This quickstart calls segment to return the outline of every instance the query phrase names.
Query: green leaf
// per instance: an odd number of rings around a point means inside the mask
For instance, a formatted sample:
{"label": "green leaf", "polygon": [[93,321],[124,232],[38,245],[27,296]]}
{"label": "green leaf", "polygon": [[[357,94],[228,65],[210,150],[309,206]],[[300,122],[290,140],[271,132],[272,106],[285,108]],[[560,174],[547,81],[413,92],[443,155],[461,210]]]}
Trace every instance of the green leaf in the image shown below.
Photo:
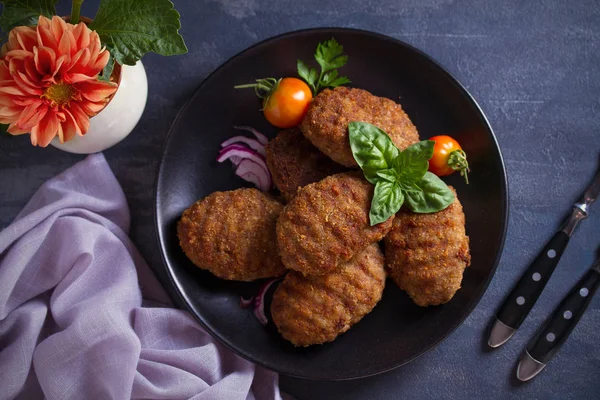
{"label": "green leaf", "polygon": [[352,82],[351,81],[351,80],[344,76],[343,77],[339,77],[336,79],[332,81],[322,85],[324,87],[328,87],[332,88],[344,85]]}
{"label": "green leaf", "polygon": [[390,169],[382,170],[376,172],[376,175],[380,178],[387,181],[392,182],[397,182],[398,180],[398,175],[395,169],[391,168]]}
{"label": "green leaf", "polygon": [[302,60],[297,60],[297,68],[298,74],[301,78],[305,80],[307,84],[311,87],[312,91],[314,92],[316,88],[315,87],[318,78],[316,69],[310,69]]}
{"label": "green leaf", "polygon": [[441,179],[432,173],[428,171],[417,184],[422,190],[418,192],[404,192],[407,206],[414,212],[419,213],[431,213],[440,211],[446,208],[455,201],[455,195]]}
{"label": "green leaf", "polygon": [[178,32],[181,26],[178,12],[173,7],[173,3],[168,0],[102,0],[96,16],[93,23],[89,25],[90,29],[97,31],[101,39],[119,64],[134,65],[145,53],[154,52],[166,56],[184,54],[187,50],[183,39]]}
{"label": "green leaf", "polygon": [[421,179],[429,167],[428,159],[432,158],[435,141],[422,141],[412,145],[400,153],[399,157],[394,161],[393,166],[397,171],[400,179],[405,180],[417,181]]}
{"label": "green leaf", "polygon": [[374,194],[371,204],[369,216],[371,226],[384,222],[397,213],[404,201],[404,196],[400,188],[396,183],[382,180],[375,185]]}
{"label": "green leaf", "polygon": [[316,69],[311,69],[303,62],[299,60],[297,62],[298,75],[307,82],[313,91],[313,95],[317,95],[321,90],[327,87],[334,88],[351,82],[347,77],[340,77],[337,68],[341,67],[347,63],[348,57],[343,54],[343,47],[333,38],[325,42],[318,44],[315,55],[315,59],[322,69],[319,74]]}
{"label": "green leaf", "polygon": [[310,84],[310,80],[309,76],[310,70],[308,66],[302,61],[298,59],[297,62],[297,69],[298,75],[308,83]]}
{"label": "green leaf", "polygon": [[0,17],[0,28],[6,35],[13,28],[20,25],[33,26],[37,25],[40,14],[50,18],[56,14],[55,7],[58,0],[2,0],[3,8],[2,14]]}
{"label": "green leaf", "polygon": [[114,69],[115,63],[114,57],[109,52],[109,59],[100,76],[99,75],[99,80],[108,82],[109,81],[111,76]]}
{"label": "green leaf", "polygon": [[346,64],[348,57],[343,55],[343,47],[333,38],[318,45],[315,57],[316,60],[322,68],[322,74],[336,68],[339,68]]}
{"label": "green leaf", "polygon": [[373,125],[365,122],[350,122],[348,125],[350,145],[354,158],[364,173],[366,179],[374,185],[381,179],[376,175],[378,171],[385,170],[391,168],[393,160],[398,157],[399,151],[385,132]]}

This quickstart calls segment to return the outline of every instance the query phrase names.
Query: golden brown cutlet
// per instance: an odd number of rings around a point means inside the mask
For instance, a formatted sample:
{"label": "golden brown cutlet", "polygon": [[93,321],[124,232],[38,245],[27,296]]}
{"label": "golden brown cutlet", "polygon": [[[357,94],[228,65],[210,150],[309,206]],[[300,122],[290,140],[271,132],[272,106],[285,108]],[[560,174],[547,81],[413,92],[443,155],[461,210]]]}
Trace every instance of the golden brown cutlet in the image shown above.
{"label": "golden brown cutlet", "polygon": [[303,135],[298,127],[280,132],[277,137],[269,142],[266,148],[266,161],[275,185],[287,201],[291,200],[296,194],[299,188],[318,181],[330,175],[344,171],[346,168],[336,163],[313,146]]}
{"label": "golden brown cutlet", "polygon": [[400,105],[389,99],[375,96],[365,90],[343,87],[338,87],[334,89],[326,89],[314,98],[300,126],[305,136],[321,151],[335,161],[347,167],[356,167],[357,164],[353,157],[349,143],[348,132],[348,123],[353,122],[365,122],[373,124],[386,132],[398,148],[402,150],[419,141],[418,132]]}
{"label": "golden brown cutlet", "polygon": [[369,213],[374,187],[365,180],[360,172],[349,172],[333,175],[300,189],[296,197],[287,204],[280,216],[277,225],[277,237],[279,253],[285,266],[307,275],[321,275],[331,271],[341,264],[349,260],[369,245],[382,239],[392,226],[392,218],[378,225],[370,226]]}
{"label": "golden brown cutlet", "polygon": [[197,202],[184,212],[177,228],[181,247],[190,260],[198,267],[206,270],[223,279],[243,281],[251,281],[262,278],[279,276],[284,273],[285,269],[277,252],[276,223],[283,206],[273,198],[255,189],[245,188],[232,191],[214,193]]}
{"label": "golden brown cutlet", "polygon": [[381,298],[385,284],[384,258],[378,244],[371,244],[354,258],[328,274],[317,276],[306,276],[294,271],[289,272],[274,293],[271,309],[272,319],[282,336],[296,346],[306,346],[333,341],[336,337],[358,322],[375,307]]}
{"label": "golden brown cutlet", "polygon": [[448,302],[460,288],[464,270],[470,263],[469,239],[465,231],[465,218],[460,200],[456,199],[450,206],[440,212],[429,214],[416,214],[403,207],[394,220],[392,229],[384,239],[385,246],[386,266],[389,275],[402,290],[406,291],[416,304],[420,306],[438,305]]}

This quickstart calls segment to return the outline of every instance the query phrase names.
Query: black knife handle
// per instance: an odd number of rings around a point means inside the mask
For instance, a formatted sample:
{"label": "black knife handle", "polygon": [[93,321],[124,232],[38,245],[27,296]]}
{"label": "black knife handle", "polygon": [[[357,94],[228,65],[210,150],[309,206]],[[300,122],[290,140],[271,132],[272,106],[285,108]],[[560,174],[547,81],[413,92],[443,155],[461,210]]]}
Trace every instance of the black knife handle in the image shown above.
{"label": "black knife handle", "polygon": [[530,355],[535,359],[543,364],[547,364],[566,340],[578,322],[588,306],[595,292],[600,284],[600,273],[591,268],[583,277],[571,290],[563,300],[548,320],[544,324],[530,342],[527,349]]}
{"label": "black knife handle", "polygon": [[569,237],[564,231],[558,231],[529,266],[516,285],[500,307],[496,315],[499,320],[506,325],[514,329],[518,329],[523,321],[530,311],[542,292],[561,257],[569,241]]}

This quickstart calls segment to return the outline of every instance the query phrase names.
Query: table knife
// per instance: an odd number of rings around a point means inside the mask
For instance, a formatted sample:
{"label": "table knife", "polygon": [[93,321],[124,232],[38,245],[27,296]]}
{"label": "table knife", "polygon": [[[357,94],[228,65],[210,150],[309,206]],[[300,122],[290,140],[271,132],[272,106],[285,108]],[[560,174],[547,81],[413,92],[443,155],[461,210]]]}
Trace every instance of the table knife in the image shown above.
{"label": "table knife", "polygon": [[523,354],[517,368],[517,378],[522,381],[530,380],[538,374],[547,364],[566,340],[580,319],[590,302],[600,283],[600,260],[597,260],[593,266],[571,290],[529,343],[526,350]]}
{"label": "table knife", "polygon": [[542,292],[561,257],[575,229],[580,221],[587,218],[590,206],[597,197],[600,191],[600,170],[579,201],[574,204],[571,215],[564,223],[562,229],[554,235],[530,265],[497,311],[496,316],[492,322],[488,341],[488,345],[493,348],[499,347],[511,338],[528,314]]}

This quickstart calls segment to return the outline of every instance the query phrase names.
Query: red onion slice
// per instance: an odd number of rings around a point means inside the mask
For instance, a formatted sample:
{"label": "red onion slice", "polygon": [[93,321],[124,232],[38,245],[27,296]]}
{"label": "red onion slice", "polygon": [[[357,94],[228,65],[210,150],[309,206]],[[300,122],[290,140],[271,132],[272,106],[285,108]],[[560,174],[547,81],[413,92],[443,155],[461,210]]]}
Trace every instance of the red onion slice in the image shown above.
{"label": "red onion slice", "polygon": [[252,159],[248,158],[241,161],[236,170],[236,175],[247,181],[256,185],[260,190],[265,192],[269,191],[272,185],[270,175],[263,160],[262,164],[261,164]]}
{"label": "red onion slice", "polygon": [[268,321],[265,312],[265,298],[266,294],[271,286],[276,282],[282,278],[274,278],[265,282],[260,288],[258,294],[254,298],[254,315],[259,321],[262,325],[267,325]]}
{"label": "red onion slice", "polygon": [[223,162],[233,156],[238,157],[242,159],[250,159],[257,163],[266,165],[264,159],[258,153],[251,149],[245,146],[237,144],[231,144],[221,150],[217,158],[217,162]]}
{"label": "red onion slice", "polygon": [[250,132],[255,135],[257,139],[261,144],[266,145],[268,144],[268,138],[263,134],[259,132],[255,129],[251,127],[247,126],[234,126],[233,129],[244,130]]}
{"label": "red onion slice", "polygon": [[221,143],[221,147],[226,147],[232,144],[237,143],[243,143],[247,145],[261,155],[266,156],[265,146],[257,140],[243,136],[235,136]]}
{"label": "red onion slice", "polygon": [[248,308],[252,305],[254,301],[254,297],[248,298],[250,299],[245,299],[244,297],[240,296],[240,305],[243,309],[247,309]]}

